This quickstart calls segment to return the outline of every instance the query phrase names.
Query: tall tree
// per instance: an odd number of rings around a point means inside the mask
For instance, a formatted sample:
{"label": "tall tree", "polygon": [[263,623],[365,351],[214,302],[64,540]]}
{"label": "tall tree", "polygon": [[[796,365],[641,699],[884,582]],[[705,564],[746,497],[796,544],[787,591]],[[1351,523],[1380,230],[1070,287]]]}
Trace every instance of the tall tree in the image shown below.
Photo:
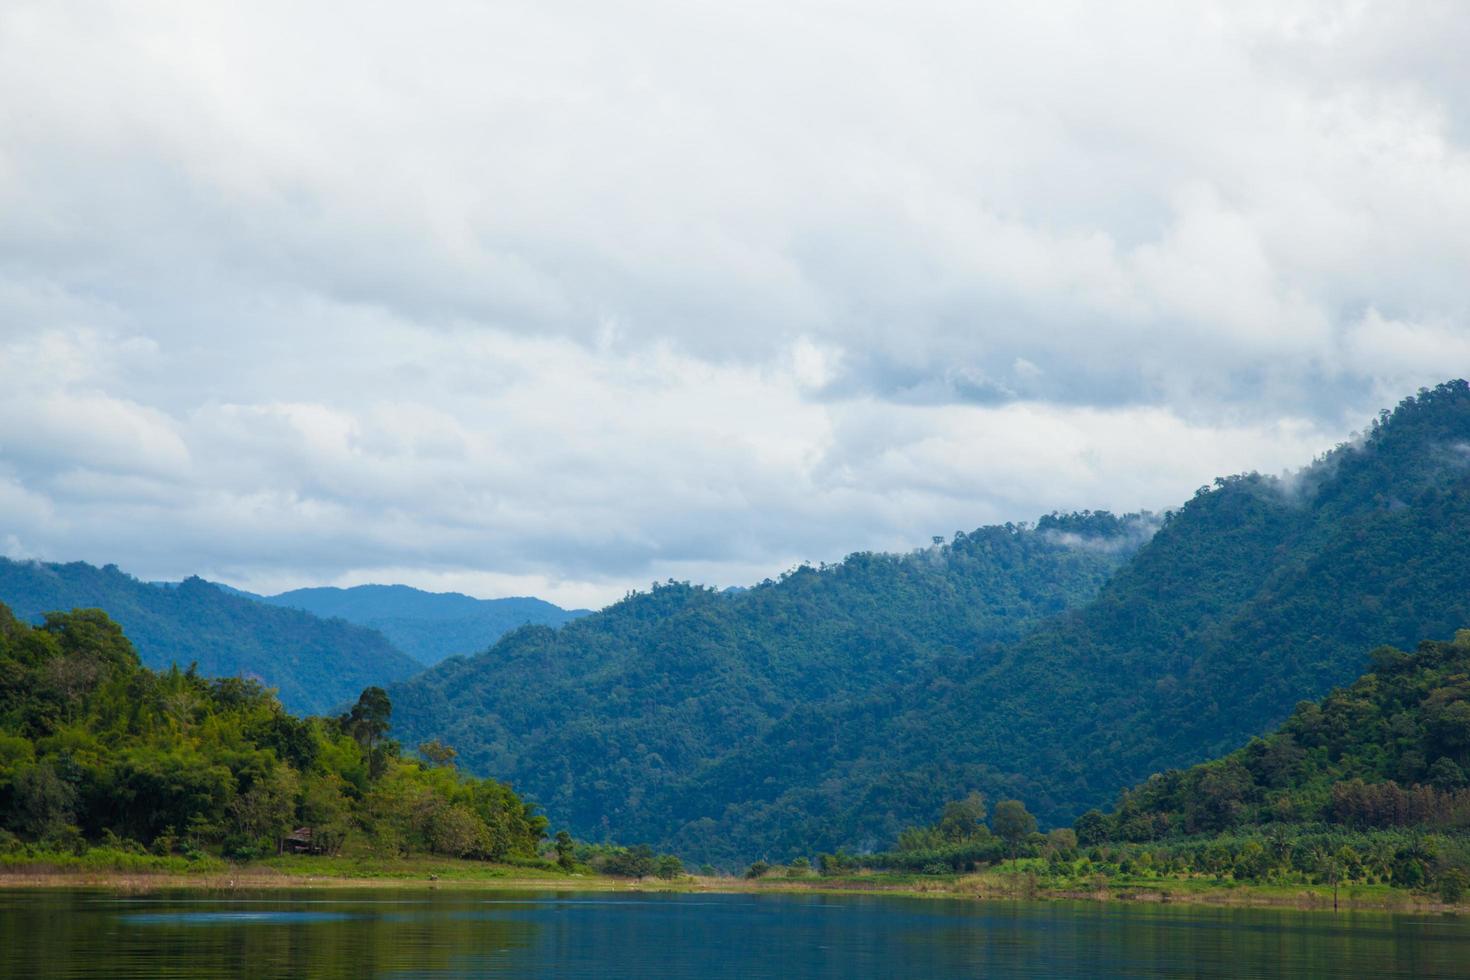
{"label": "tall tree", "polygon": [[1018,844],[1037,829],[1037,822],[1034,816],[1028,812],[1024,804],[1018,800],[1005,800],[997,803],[992,819],[992,828],[996,835],[1005,840],[1010,850],[1012,862],[1016,860]]}
{"label": "tall tree", "polygon": [[952,841],[965,840],[975,836],[984,826],[987,810],[984,796],[978,792],[971,792],[963,800],[951,801],[945,805],[939,823],[939,829],[945,838]]}
{"label": "tall tree", "polygon": [[389,730],[392,711],[392,704],[385,690],[378,686],[370,686],[364,690],[350,712],[341,719],[344,731],[351,735],[363,749],[369,761],[370,770],[375,777],[382,772],[382,762],[380,758],[379,743]]}

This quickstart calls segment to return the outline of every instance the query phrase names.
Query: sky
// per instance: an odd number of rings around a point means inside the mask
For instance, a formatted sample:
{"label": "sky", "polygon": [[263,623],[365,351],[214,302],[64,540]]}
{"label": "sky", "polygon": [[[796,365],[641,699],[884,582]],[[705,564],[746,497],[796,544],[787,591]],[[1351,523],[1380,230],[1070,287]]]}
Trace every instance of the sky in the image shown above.
{"label": "sky", "polygon": [[1165,510],[1220,474],[1298,468],[1416,389],[1470,371],[1470,16],[1459,2],[998,3],[858,0],[383,3],[6,0],[0,17],[0,555],[115,564],[144,579],[200,575],[258,591],[378,581],[596,607],[668,577],[731,586],[864,549],[907,550],[958,530],[1074,509]]}

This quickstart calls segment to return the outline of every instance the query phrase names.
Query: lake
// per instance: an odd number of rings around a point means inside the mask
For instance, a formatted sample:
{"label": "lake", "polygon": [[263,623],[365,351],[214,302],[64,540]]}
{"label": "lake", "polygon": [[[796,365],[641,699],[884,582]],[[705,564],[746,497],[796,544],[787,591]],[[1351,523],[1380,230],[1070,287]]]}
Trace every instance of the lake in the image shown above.
{"label": "lake", "polygon": [[404,891],[395,890],[211,893],[185,892],[132,896],[98,891],[0,891],[0,977],[51,978],[274,977],[367,978],[772,978],[909,977],[933,979],[1033,977],[1470,977],[1470,919],[1430,914],[1342,913],[1091,903],[968,902],[861,896]]}

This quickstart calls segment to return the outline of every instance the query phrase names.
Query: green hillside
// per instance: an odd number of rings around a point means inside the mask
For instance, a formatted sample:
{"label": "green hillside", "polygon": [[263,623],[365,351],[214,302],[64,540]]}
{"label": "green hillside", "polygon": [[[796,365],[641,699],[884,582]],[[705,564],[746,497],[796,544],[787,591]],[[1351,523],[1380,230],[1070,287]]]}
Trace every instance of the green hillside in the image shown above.
{"label": "green hillside", "polygon": [[[584,837],[671,840],[677,827],[705,816],[705,798],[673,792],[719,759],[739,757],[812,704],[838,712],[959,657],[979,645],[1014,642],[1039,621],[1088,600],[1152,529],[1145,519],[1090,514],[1045,518],[1034,528],[988,527],[908,555],[857,554],[834,566],[805,567],[746,591],[726,593],[670,582],[555,630],[532,627],[513,632],[482,656],[448,661],[417,679],[391,688],[404,728],[415,738],[439,737],[457,748],[468,768],[510,779]],[[789,745],[788,764],[821,768],[823,741]],[[914,805],[942,802],[943,787],[924,787]],[[680,840],[690,855],[711,856],[721,852]],[[762,784],[741,782],[731,793],[760,792]],[[811,833],[815,829],[792,820],[792,833]],[[894,825],[907,813],[907,805],[893,811]]]}
{"label": "green hillside", "polygon": [[1379,643],[1411,645],[1421,636],[1449,637],[1470,615],[1470,385],[1460,380],[1423,393],[1378,418],[1364,438],[1329,454],[1288,481],[1254,474],[1218,480],[1167,517],[1159,531],[1088,605],[1045,623],[1018,643],[977,646],[968,655],[851,705],[804,707],[751,748],[720,760],[668,793],[696,801],[709,819],[678,828],[671,842],[693,849],[747,841],[782,857],[815,827],[822,846],[884,847],[895,831],[883,816],[939,785],[951,799],[978,788],[992,798],[1019,797],[1048,824],[1062,824],[1154,771],[1208,759],[1281,722],[1299,699],[1315,697],[1358,674],[1363,648]]}
{"label": "green hillside", "polygon": [[1372,652],[1369,673],[1318,701],[1303,701],[1280,728],[1215,761],[1161,773],[1123,794],[1109,815],[1089,813],[1079,825],[1090,839],[1141,842],[1269,825],[1330,824],[1361,829],[1407,827],[1470,831],[1470,630],[1459,630],[1452,642],[1424,642],[1411,654],[1387,645]]}
{"label": "green hillside", "polygon": [[452,661],[395,689],[415,737],[443,736],[480,770],[509,775],[582,835],[649,840],[696,858],[731,862],[763,855],[777,860],[814,850],[882,848],[903,828],[971,790],[1024,800],[1045,824],[1064,823],[1155,771],[1205,759],[1281,722],[1296,703],[1355,677],[1365,646],[1447,636],[1470,619],[1470,386],[1460,380],[1425,391],[1375,420],[1364,438],[1341,447],[1288,480],[1254,474],[1218,480],[1170,515],[1142,549],[1109,550],[1129,534],[1081,536],[1069,525],[984,529],[945,547],[909,556],[858,555],[831,569],[806,569],[733,598],[682,585],[656,589],[553,632],[527,629],[510,635],[485,657]]}
{"label": "green hillside", "polygon": [[[1470,619],[1470,387],[1462,380],[1424,393],[1378,419],[1361,442],[1341,447],[1289,482],[1253,475],[1218,481],[1180,510],[1089,607],[1045,626],[1021,644],[970,661],[962,682],[937,705],[912,709],[893,729],[910,751],[953,751],[1017,773],[1032,774],[1026,798],[1048,820],[1059,821],[1155,770],[1215,755],[1280,722],[1299,699],[1315,697],[1357,675],[1365,645],[1411,645],[1424,636],[1446,638]],[[960,721],[986,715],[1007,720],[1025,739],[983,725],[951,740],[927,722],[936,715]]]}
{"label": "green hillside", "polygon": [[[1361,884],[1430,890],[1449,903],[1463,899],[1470,877],[1470,630],[1459,630],[1452,642],[1422,642],[1413,654],[1386,645],[1372,652],[1369,673],[1318,701],[1303,701],[1279,729],[1220,758],[1184,769],[1166,771],[1123,793],[1110,812],[1089,811],[1078,818],[1072,840],[1087,851],[1086,873],[1120,876],[1147,887],[1155,880],[1209,877],[1221,881],[1332,885]],[[1074,853],[1052,853],[1046,872],[1076,877],[1081,869]],[[893,854],[893,864],[906,867],[933,854]]]}
{"label": "green hillside", "polygon": [[0,604],[0,855],[23,854],[31,846],[48,853],[79,853],[90,843],[120,856],[151,854],[194,861],[216,854],[236,860],[275,854],[286,836],[304,827],[296,842],[320,854],[346,852],[387,857],[425,853],[498,860],[513,856],[534,857],[546,822],[504,784],[462,777],[451,767],[405,759],[391,738],[391,707],[380,688],[369,688],[341,719],[294,718],[259,684],[236,678],[207,679],[193,671],[145,669],[119,626],[95,608],[49,615],[39,628],[25,625]]}
{"label": "green hillside", "polygon": [[26,621],[39,622],[47,612],[80,608],[101,608],[124,628],[146,665],[156,668],[196,663],[202,675],[250,677],[278,690],[281,702],[293,711],[326,712],[357,696],[363,688],[408,677],[421,666],[391,645],[380,633],[344,622],[323,620],[300,611],[269,606],[226,591],[195,577],[165,588],[139,581],[110,565],[100,569],[84,563],[54,564],[0,560],[0,600]]}

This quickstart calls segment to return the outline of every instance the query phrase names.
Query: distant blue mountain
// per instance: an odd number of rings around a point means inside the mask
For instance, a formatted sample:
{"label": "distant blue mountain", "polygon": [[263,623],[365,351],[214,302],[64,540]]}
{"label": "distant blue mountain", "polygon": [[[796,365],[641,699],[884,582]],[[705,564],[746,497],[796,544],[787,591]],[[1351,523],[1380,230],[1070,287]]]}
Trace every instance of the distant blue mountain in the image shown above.
{"label": "distant blue mountain", "polygon": [[323,618],[336,618],[380,631],[393,645],[428,666],[455,655],[477,653],[489,647],[504,634],[528,624],[556,627],[588,613],[585,609],[568,610],[534,597],[480,599],[457,593],[433,593],[402,585],[365,585],[348,588],[323,587],[298,589],[271,596],[255,596],[260,602],[302,610]]}
{"label": "distant blue mountain", "polygon": [[58,564],[0,559],[0,600],[21,618],[38,623],[47,612],[99,607],[122,626],[146,666],[157,668],[195,663],[204,676],[249,676],[277,689],[282,703],[295,712],[323,714],[356,697],[364,688],[406,678],[421,667],[415,660],[393,647],[381,633],[344,621],[325,620],[295,609],[274,607],[195,577],[176,583],[148,583],[128,575],[112,565],[100,568],[81,562]]}

